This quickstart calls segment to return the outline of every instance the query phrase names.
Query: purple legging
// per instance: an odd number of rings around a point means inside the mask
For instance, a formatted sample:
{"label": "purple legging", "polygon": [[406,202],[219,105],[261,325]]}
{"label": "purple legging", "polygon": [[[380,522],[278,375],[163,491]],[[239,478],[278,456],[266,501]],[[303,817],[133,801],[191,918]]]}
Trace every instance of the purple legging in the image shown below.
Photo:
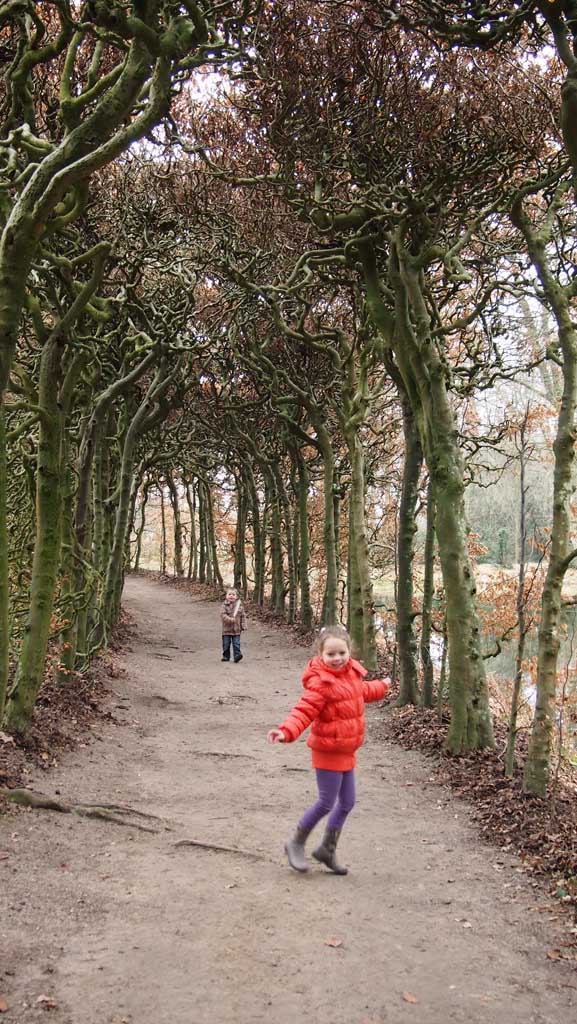
{"label": "purple legging", "polygon": [[317,824],[319,820],[332,811],[328,820],[328,827],[332,828],[341,829],[347,817],[355,803],[355,781],[354,768],[343,772],[316,768],[316,772],[319,795],[318,800],[305,811],[298,826],[309,831]]}

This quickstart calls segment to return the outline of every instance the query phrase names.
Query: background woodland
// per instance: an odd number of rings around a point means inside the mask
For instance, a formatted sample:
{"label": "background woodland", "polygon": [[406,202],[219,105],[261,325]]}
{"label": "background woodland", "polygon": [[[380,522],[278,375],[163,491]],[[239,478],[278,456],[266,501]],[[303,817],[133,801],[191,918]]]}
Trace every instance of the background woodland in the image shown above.
{"label": "background woodland", "polygon": [[[147,567],[240,593],[306,633],[319,623],[346,622],[358,656],[374,671],[384,658],[399,682],[397,703],[450,709],[446,746],[454,755],[494,746],[493,716],[509,725],[504,772],[522,771],[526,792],[543,795],[560,762],[576,762],[577,695],[574,634],[577,597],[575,512],[577,63],[577,1],[470,2],[335,0],[314,3],[6,0],[0,6],[0,718],[7,733],[26,735],[46,677],[72,688],[109,639],[119,616],[125,572]],[[514,758],[519,731],[531,735],[521,763]]]}

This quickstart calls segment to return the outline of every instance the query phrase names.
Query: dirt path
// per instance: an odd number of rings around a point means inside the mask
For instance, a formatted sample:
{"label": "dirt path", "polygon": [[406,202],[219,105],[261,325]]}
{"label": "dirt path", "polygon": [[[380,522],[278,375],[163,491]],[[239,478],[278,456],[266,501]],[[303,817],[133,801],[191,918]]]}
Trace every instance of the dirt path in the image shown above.
{"label": "dirt path", "polygon": [[[39,789],[76,800],[124,803],[166,818],[173,830],[152,835],[102,822],[37,811],[0,820],[0,991],[10,1008],[2,1020],[26,1024],[48,1017],[55,1024],[292,1024],[306,1019],[312,1024],[453,1023],[565,1024],[577,1014],[577,974],[567,965],[549,961],[545,953],[558,939],[541,895],[536,896],[516,861],[478,844],[465,807],[428,781],[427,763],[420,756],[368,742],[360,757],[359,800],[341,844],[342,858],[352,869],[345,879],[316,868],[303,878],[287,869],[281,853],[282,840],[314,792],[306,745],[267,747],[263,736],[298,696],[305,652],[269,628],[252,623],[244,641],[245,660],[238,665],[220,663],[217,607],[143,578],[131,578],[126,586],[126,604],[140,628],[125,660],[126,676],[114,681],[116,715],[124,724],[99,726],[93,744],[65,757],[60,767],[35,782]],[[172,845],[187,837],[255,851],[262,860]]]}

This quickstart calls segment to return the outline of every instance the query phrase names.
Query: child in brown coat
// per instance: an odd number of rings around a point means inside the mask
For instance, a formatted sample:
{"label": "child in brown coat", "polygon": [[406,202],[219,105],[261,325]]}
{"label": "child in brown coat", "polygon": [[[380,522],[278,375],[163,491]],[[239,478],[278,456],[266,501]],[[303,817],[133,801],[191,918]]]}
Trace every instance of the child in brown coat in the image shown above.
{"label": "child in brown coat", "polygon": [[246,618],[239,594],[235,589],[228,589],[221,610],[223,651],[221,660],[228,662],[230,658],[230,650],[232,642],[234,662],[239,663],[243,657],[240,647],[240,634],[246,627]]}

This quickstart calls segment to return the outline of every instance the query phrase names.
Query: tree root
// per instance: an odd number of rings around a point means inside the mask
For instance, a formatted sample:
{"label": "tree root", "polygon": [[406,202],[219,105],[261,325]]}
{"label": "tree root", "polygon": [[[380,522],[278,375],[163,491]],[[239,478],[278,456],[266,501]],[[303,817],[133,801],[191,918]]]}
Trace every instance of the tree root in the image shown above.
{"label": "tree root", "polygon": [[193,756],[209,757],[213,757],[227,759],[238,758],[255,760],[254,756],[245,754],[213,751],[191,751],[193,750],[187,752]]}
{"label": "tree root", "polygon": [[184,839],[178,841],[173,844],[174,848],[193,847],[219,852],[229,853],[247,857],[254,860],[268,860],[264,856],[255,852],[227,846],[209,843],[192,839]]}
{"label": "tree root", "polygon": [[[129,820],[119,815],[129,815],[139,818],[152,821],[162,821],[157,816],[137,810],[125,805],[107,804],[75,804],[57,800],[26,789],[14,789],[0,788],[0,794],[19,806],[51,810],[61,813],[71,813],[81,816],[103,820],[122,826],[130,827],[150,833],[158,833],[159,829]],[[170,831],[169,827],[164,825],[163,830]]]}
{"label": "tree root", "polygon": [[[108,821],[114,824],[135,828],[144,832],[157,834],[160,829],[128,820],[118,815],[131,815],[135,817],[162,822],[157,816],[137,810],[125,805],[109,804],[75,804],[61,801],[27,789],[8,789],[0,786],[0,794],[19,806],[37,809],[45,809]],[[266,862],[268,858],[256,852],[233,847],[205,842],[193,839],[183,839],[172,844],[174,848],[194,847],[212,851],[232,854]],[[171,831],[170,827],[163,823],[163,831]]]}

